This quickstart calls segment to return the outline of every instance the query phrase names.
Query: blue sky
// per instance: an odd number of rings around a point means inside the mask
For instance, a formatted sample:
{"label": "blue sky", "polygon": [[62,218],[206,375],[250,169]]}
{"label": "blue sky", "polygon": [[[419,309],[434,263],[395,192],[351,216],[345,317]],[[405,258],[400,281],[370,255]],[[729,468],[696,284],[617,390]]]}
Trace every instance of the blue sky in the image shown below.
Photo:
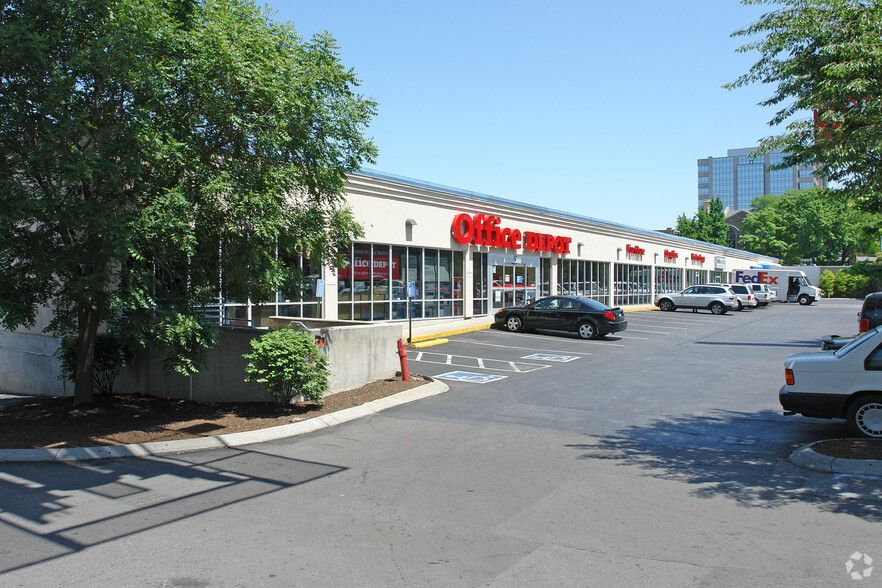
{"label": "blue sky", "polygon": [[736,0],[621,0],[614,2],[548,0],[544,2],[460,0],[428,1],[382,0],[269,0],[275,20],[290,21],[304,38],[326,29],[339,42],[341,61],[362,79],[361,92],[379,102],[379,112],[368,132],[380,150],[375,170],[648,229],[672,227],[680,213],[694,214],[697,204],[696,158],[725,155],[727,149],[752,146],[775,131],[766,125],[775,112],[756,104],[772,94],[773,87],[756,86],[732,91],[720,87],[746,72],[757,56],[735,53],[744,38],[730,38],[732,32],[754,22],[767,7],[745,7]]}

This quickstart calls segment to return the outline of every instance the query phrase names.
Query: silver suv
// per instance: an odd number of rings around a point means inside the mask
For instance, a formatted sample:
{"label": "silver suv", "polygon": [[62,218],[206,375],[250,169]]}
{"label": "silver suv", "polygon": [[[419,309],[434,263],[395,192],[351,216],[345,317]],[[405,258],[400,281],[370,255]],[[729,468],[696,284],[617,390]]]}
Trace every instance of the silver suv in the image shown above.
{"label": "silver suv", "polygon": [[738,299],[731,289],[720,284],[703,284],[690,286],[678,293],[664,293],[657,296],[654,304],[662,311],[673,311],[679,308],[691,308],[695,313],[699,309],[709,309],[713,314],[720,315],[738,308]]}

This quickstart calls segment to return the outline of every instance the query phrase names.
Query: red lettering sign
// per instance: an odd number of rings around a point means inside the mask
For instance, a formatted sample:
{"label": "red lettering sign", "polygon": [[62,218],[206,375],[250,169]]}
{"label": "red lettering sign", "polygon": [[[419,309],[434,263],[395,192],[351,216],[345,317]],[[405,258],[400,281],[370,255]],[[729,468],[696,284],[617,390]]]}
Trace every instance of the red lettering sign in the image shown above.
{"label": "red lettering sign", "polygon": [[692,261],[697,261],[703,263],[705,262],[705,257],[701,255],[693,253],[692,252],[691,257]]}
{"label": "red lettering sign", "polygon": [[483,245],[508,249],[518,249],[522,247],[526,251],[545,251],[563,254],[570,252],[569,246],[572,238],[529,232],[521,232],[520,230],[500,227],[501,217],[479,214],[472,217],[466,214],[460,214],[454,217],[451,229],[453,241],[463,244],[472,243],[476,245]]}
{"label": "red lettering sign", "polygon": [[672,250],[664,250],[664,258],[667,259],[676,259],[678,258],[678,254],[676,251]]}
{"label": "red lettering sign", "polygon": [[632,255],[641,256],[645,254],[645,249],[633,245],[627,244],[625,250],[627,254]]}

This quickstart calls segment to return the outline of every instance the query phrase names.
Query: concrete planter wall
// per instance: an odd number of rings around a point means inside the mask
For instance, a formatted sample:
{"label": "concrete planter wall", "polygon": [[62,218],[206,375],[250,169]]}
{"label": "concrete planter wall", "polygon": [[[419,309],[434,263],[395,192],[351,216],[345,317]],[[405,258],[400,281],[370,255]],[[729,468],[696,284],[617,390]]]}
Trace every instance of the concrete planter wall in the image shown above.
{"label": "concrete planter wall", "polygon": [[[218,347],[209,352],[207,364],[199,373],[189,377],[167,374],[160,359],[145,351],[137,355],[118,377],[114,388],[120,393],[136,393],[168,398],[184,399],[207,402],[265,402],[276,400],[257,384],[244,381],[246,361],[241,356],[251,351],[250,341],[266,331],[233,327],[223,327]],[[359,387],[369,382],[394,376],[400,367],[397,352],[397,341],[401,334],[401,325],[335,323],[324,321],[303,321],[312,334],[323,339],[330,369],[329,394]],[[272,320],[271,328],[287,328],[292,319],[278,318]]]}

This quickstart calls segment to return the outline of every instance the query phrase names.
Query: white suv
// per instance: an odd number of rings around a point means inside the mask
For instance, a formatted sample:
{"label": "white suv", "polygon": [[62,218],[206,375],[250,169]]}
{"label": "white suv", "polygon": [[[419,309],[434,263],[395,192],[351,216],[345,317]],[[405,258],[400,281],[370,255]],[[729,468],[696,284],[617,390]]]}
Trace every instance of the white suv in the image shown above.
{"label": "white suv", "polygon": [[765,284],[751,284],[746,286],[751,289],[756,299],[758,306],[762,307],[768,305],[772,298],[773,291]]}
{"label": "white suv", "polygon": [[738,300],[738,304],[736,310],[742,310],[746,307],[751,308],[755,308],[759,305],[750,286],[742,284],[723,284],[730,288],[735,294]]}
{"label": "white suv", "polygon": [[656,297],[655,304],[661,311],[673,311],[679,308],[691,308],[695,313],[699,309],[709,309],[713,314],[720,315],[738,308],[738,300],[732,289],[720,284],[702,284],[691,286],[678,293],[666,293],[660,294]]}

